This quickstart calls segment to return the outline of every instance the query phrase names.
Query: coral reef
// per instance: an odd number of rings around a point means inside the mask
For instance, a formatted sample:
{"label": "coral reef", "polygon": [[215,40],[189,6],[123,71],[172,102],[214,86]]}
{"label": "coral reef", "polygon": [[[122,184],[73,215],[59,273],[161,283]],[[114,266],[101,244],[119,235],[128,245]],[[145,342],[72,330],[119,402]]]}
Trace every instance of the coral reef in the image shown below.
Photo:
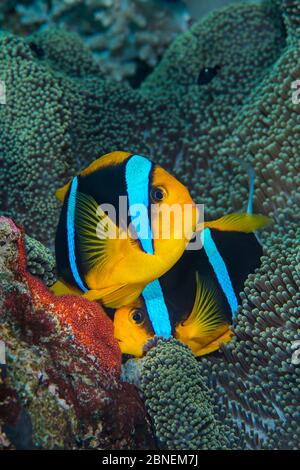
{"label": "coral reef", "polygon": [[55,28],[77,33],[91,50],[100,67],[103,74],[116,80],[133,77],[138,82],[143,75],[147,73],[157,64],[166,48],[177,34],[187,29],[190,17],[184,3],[179,0],[172,4],[155,0],[132,0],[128,1],[120,0],[51,0],[46,2],[42,0],[23,0],[3,3],[0,24],[13,32],[31,33],[40,30]]}
{"label": "coral reef", "polygon": [[[74,36],[56,32],[44,31],[24,39],[6,33],[0,36],[0,78],[6,82],[8,103],[0,108],[0,153],[4,170],[0,178],[3,203],[0,209],[23,224],[29,235],[43,242],[51,249],[59,208],[53,197],[54,191],[72,174],[101,154],[117,149],[142,153],[161,163],[183,180],[199,203],[205,202],[206,218],[218,216],[233,210],[241,210],[247,194],[246,175],[241,162],[251,164],[256,172],[254,210],[273,216],[274,224],[260,236],[265,252],[260,269],[248,279],[234,329],[237,338],[218,353],[199,362],[199,388],[205,382],[217,411],[214,419],[227,416],[232,431],[238,427],[243,438],[239,447],[294,449],[299,443],[299,365],[292,362],[293,342],[299,339],[299,258],[296,241],[299,236],[297,177],[299,173],[299,103],[293,97],[295,81],[300,79],[299,56],[299,0],[280,0],[259,5],[234,5],[212,13],[174,41],[158,66],[137,91],[125,85],[106,81],[91,54]],[[161,407],[160,402],[150,411],[163,446],[176,441],[171,431],[167,436],[158,418]],[[28,349],[33,367],[28,373],[35,377],[36,349]],[[69,411],[61,428],[74,426]],[[165,387],[159,367],[157,373],[157,389]],[[15,321],[7,322],[8,341]],[[25,351],[18,338],[13,350]],[[146,354],[156,355],[155,348]],[[53,406],[58,406],[55,395]]]}
{"label": "coral reef", "polygon": [[224,418],[218,420],[218,409],[211,398],[213,393],[205,384],[199,373],[198,363],[189,348],[175,339],[167,340],[159,339],[155,345],[149,350],[144,358],[140,360],[129,361],[129,369],[126,375],[126,366],[122,375],[129,380],[133,377],[140,389],[148,411],[153,420],[156,438],[158,442],[159,448],[174,450],[237,449],[241,438],[234,426],[230,429]]}
{"label": "coral reef", "polygon": [[113,333],[113,325],[98,304],[89,302],[77,297],[67,296],[56,299],[41,282],[26,271],[25,251],[22,231],[9,219],[0,217],[1,277],[1,310],[0,337],[5,346],[6,366],[0,380],[0,421],[2,428],[1,442],[3,446],[9,446],[9,440],[18,448],[41,448],[45,449],[62,448],[143,448],[153,444],[143,405],[134,386],[120,381],[121,354]]}

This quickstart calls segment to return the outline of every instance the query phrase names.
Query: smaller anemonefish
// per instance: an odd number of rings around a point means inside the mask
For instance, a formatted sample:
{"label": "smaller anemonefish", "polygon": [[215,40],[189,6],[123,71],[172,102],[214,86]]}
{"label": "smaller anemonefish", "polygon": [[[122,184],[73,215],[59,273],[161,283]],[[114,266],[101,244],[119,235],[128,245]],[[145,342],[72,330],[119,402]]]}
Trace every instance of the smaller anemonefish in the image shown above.
{"label": "smaller anemonefish", "polygon": [[[52,287],[53,292],[58,295],[69,293],[81,295],[90,300],[98,300],[107,307],[115,308],[128,304],[136,299],[148,283],[161,276],[173,266],[181,256],[194,233],[198,219],[198,210],[185,186],[161,167],[143,156],[119,151],[105,155],[95,161],[73,178],[62,188],[57,191],[56,196],[63,204],[57,229],[55,244],[56,261],[59,280]],[[165,216],[174,204],[178,205],[183,214],[182,221],[185,225],[184,229],[174,218]],[[137,207],[145,208],[142,229],[140,219],[133,209]],[[127,198],[129,211],[120,211],[120,200],[122,196]],[[103,208],[103,204],[115,208],[115,221]],[[168,220],[168,227],[161,228],[160,220]],[[168,238],[163,230],[168,230]],[[151,211],[153,205],[157,210]]]}
{"label": "smaller anemonefish", "polygon": [[232,214],[212,222],[205,222],[205,229],[201,232],[202,248],[196,251],[185,251],[182,257],[172,269],[144,289],[140,298],[129,306],[118,309],[114,316],[114,333],[122,352],[139,357],[142,356],[145,343],[154,336],[168,337],[172,335],[190,347],[197,357],[217,350],[222,342],[229,342],[234,334],[229,328],[235,317],[240,298],[239,294],[242,290],[247,276],[259,267],[262,254],[261,246],[253,232],[271,222],[270,218],[261,215],[243,214]]}

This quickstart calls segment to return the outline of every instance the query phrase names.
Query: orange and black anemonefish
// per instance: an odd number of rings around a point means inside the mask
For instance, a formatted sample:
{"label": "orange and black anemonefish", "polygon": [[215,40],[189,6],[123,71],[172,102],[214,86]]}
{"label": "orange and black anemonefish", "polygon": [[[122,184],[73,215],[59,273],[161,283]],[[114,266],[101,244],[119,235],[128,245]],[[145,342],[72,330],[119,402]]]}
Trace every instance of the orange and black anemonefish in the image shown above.
{"label": "orange and black anemonefish", "polygon": [[181,258],[172,269],[144,289],[140,298],[129,306],[125,306],[116,310],[114,317],[114,333],[122,352],[138,357],[143,356],[143,349],[148,340],[155,336],[168,337],[173,336],[189,346],[196,356],[205,355],[218,349],[221,343],[230,341],[233,335],[230,325],[235,318],[240,299],[239,294],[242,290],[247,276],[259,267],[262,254],[262,247],[253,232],[271,221],[266,217],[253,215],[241,214],[239,224],[237,214],[225,216],[219,224],[209,222],[201,233],[202,249],[195,251],[186,250]]}
{"label": "orange and black anemonefish", "polygon": [[[81,295],[90,300],[98,300],[108,307],[117,308],[136,300],[146,285],[169,270],[180,258],[195,230],[198,219],[198,210],[185,186],[161,167],[144,156],[118,151],[103,156],[95,161],[73,178],[63,187],[56,192],[56,196],[63,204],[56,234],[55,247],[57,268],[59,279],[52,287],[53,292],[59,295],[70,293]],[[184,213],[189,212],[188,217],[181,217],[185,224],[188,219],[191,227],[179,227],[170,218],[169,227],[170,238],[162,235],[156,214],[150,210],[150,205],[160,206],[161,210],[160,216],[164,217],[164,211],[174,204],[179,205]],[[139,221],[132,209],[136,205],[141,205],[147,209],[142,229]],[[129,210],[121,214],[119,201],[122,196],[127,198]],[[101,207],[105,204],[115,208],[115,219]],[[133,237],[132,227],[135,232]]]}
{"label": "orange and black anemonefish", "polygon": [[255,171],[249,164],[238,161],[247,171],[249,178],[249,194],[246,212],[226,215],[217,220],[201,223],[196,230],[201,239],[201,248],[196,251],[187,249],[179,261],[163,276],[147,285],[139,299],[129,305],[117,309],[114,316],[114,333],[123,353],[130,354],[138,357],[142,356],[145,345],[149,339],[155,336],[168,338],[172,335],[189,346],[196,356],[205,355],[218,349],[221,343],[230,341],[233,335],[230,325],[235,319],[240,299],[239,295],[243,288],[247,276],[259,267],[262,249],[255,232],[272,222],[271,218],[258,214],[253,214],[253,204]]}

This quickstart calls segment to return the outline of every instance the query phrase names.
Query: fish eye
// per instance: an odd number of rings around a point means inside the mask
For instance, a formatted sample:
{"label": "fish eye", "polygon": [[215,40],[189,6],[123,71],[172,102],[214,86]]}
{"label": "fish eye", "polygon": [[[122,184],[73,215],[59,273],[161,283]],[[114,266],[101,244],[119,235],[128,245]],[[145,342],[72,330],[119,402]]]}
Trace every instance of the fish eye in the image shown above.
{"label": "fish eye", "polygon": [[155,203],[160,202],[165,198],[166,193],[163,187],[152,187],[150,193],[151,200]]}
{"label": "fish eye", "polygon": [[202,85],[210,83],[212,79],[216,76],[220,68],[220,66],[217,66],[213,67],[205,67],[201,69],[198,76],[197,83],[198,85]]}
{"label": "fish eye", "polygon": [[131,312],[131,318],[133,321],[133,322],[137,324],[141,324],[144,320],[144,312],[140,309],[136,309]]}

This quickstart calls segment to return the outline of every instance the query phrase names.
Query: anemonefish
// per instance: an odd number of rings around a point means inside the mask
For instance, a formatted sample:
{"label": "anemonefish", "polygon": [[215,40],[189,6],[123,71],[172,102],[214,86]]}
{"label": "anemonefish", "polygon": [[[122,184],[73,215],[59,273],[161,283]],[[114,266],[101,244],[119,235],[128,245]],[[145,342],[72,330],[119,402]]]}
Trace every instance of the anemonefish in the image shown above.
{"label": "anemonefish", "polygon": [[[117,308],[135,301],[146,286],[169,270],[182,255],[195,230],[198,219],[198,210],[185,186],[161,167],[144,156],[118,151],[103,156],[95,161],[73,178],[62,188],[57,191],[56,196],[63,204],[56,234],[55,246],[57,269],[60,280],[51,288],[55,294],[75,293],[83,296],[90,300],[98,300],[107,307]],[[186,227],[178,226],[174,217],[169,217],[168,236],[164,236],[166,227],[162,228],[159,222],[167,219],[165,213],[173,204],[177,204],[187,216],[182,218]],[[120,196],[127,197],[129,211],[120,211]],[[141,219],[133,209],[140,204],[144,207],[143,224],[141,229]],[[115,221],[102,206],[104,204],[115,208]],[[155,213],[150,210],[151,204],[162,210]]]}
{"label": "anemonefish", "polygon": [[270,223],[270,219],[262,215],[242,214],[233,214],[212,222],[206,222],[201,232],[202,248],[196,251],[185,251],[182,257],[169,272],[165,273],[160,279],[153,282],[144,289],[140,298],[132,304],[118,309],[114,316],[114,333],[122,352],[138,357],[142,356],[145,343],[154,336],[168,337],[172,335],[190,347],[196,356],[207,354],[218,349],[221,342],[229,342],[234,334],[229,328],[235,317],[239,302],[239,294],[242,290],[247,276],[259,266],[262,253],[261,246],[253,232]]}

